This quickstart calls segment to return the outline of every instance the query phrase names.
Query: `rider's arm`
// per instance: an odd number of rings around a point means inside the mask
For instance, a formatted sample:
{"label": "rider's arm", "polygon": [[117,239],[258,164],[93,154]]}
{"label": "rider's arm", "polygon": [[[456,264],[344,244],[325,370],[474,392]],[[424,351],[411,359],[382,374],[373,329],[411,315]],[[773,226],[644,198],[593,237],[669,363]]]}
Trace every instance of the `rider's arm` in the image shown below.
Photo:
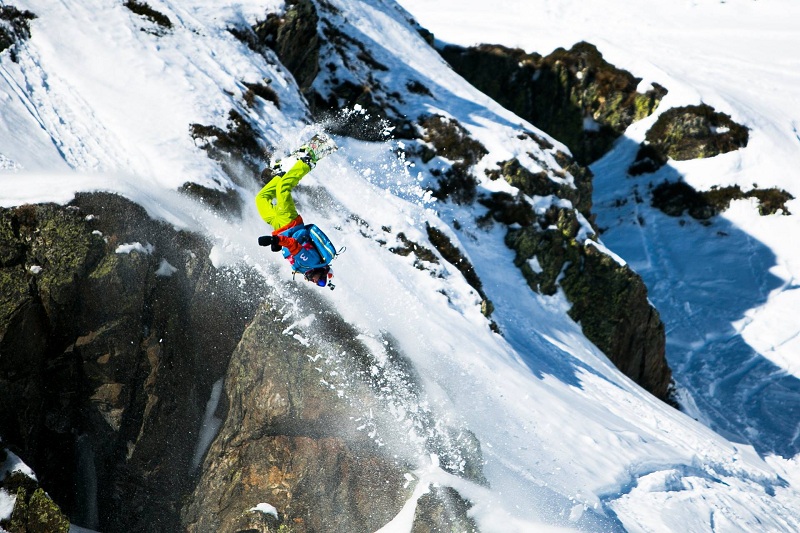
{"label": "rider's arm", "polygon": [[294,238],[281,235],[278,235],[277,238],[280,245],[288,249],[291,256],[295,255],[301,250],[301,246],[299,242]]}

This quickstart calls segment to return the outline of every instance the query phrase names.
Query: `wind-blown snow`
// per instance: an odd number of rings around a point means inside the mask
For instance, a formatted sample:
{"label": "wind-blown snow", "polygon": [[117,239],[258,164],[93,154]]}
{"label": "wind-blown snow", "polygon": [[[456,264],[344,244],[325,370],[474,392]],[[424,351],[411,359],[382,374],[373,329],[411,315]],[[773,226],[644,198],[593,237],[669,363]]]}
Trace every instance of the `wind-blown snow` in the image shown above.
{"label": "wind-blown snow", "polygon": [[[412,165],[393,156],[397,142],[367,143],[337,137],[341,149],[316,167],[298,192],[298,206],[306,221],[318,223],[345,252],[334,264],[336,291],[318,291],[377,351],[393,338],[421,376],[424,398],[414,405],[400,387],[386,394],[398,427],[387,427],[364,412],[364,427],[377,442],[392,442],[401,427],[413,448],[416,414],[431,409],[448,424],[470,429],[480,442],[488,488],[448,474],[420,447],[415,496],[432,484],[451,485],[474,504],[470,513],[484,533],[563,529],[591,531],[791,531],[800,529],[797,451],[797,410],[786,409],[766,390],[779,385],[789,406],[797,406],[796,382],[797,324],[785,318],[798,308],[797,283],[800,253],[786,238],[798,235],[797,217],[759,217],[745,200],[707,227],[691,221],[685,226],[644,206],[610,207],[638,184],[621,175],[653,117],[634,125],[612,153],[594,165],[598,225],[608,228],[600,246],[641,272],[667,326],[670,361],[694,419],[654,399],[621,374],[566,315],[569,305],[561,295],[546,297],[531,292],[503,243],[503,228],[478,229],[471,211],[430,201]],[[173,21],[173,29],[164,32],[112,0],[83,0],[66,4],[40,0],[19,0],[15,6],[35,12],[31,39],[20,46],[18,64],[0,58],[0,206],[39,201],[69,202],[76,191],[109,189],[141,203],[151,215],[181,228],[202,232],[213,242],[213,265],[253,264],[290,302],[312,289],[303,284],[281,286],[290,266],[255,241],[267,228],[254,210],[255,179],[231,179],[191,140],[189,124],[225,126],[229,109],[242,103],[243,83],[271,79],[282,108],[263,101],[247,111],[267,142],[287,151],[316,130],[292,79],[279,65],[254,55],[226,30],[233,24],[251,24],[282,5],[279,1],[159,0],[150,3]],[[662,173],[681,173],[692,185],[780,186],[800,198],[797,126],[800,110],[789,98],[797,73],[798,35],[790,21],[798,12],[789,1],[664,3],[610,0],[601,3],[497,0],[490,9],[477,0],[404,0],[399,3],[440,39],[461,44],[497,42],[543,53],[584,39],[597,45],[610,62],[671,90],[660,109],[705,101],[751,128],[750,146],[731,155],[666,167]],[[405,22],[405,12],[390,1],[330,0],[340,13],[379,45],[379,58],[428,80],[440,109],[424,109],[456,118],[491,151],[483,162],[506,160],[529,149],[514,134],[521,127],[534,129],[460,80]],[[464,250],[483,282],[502,336],[494,333],[479,308],[480,298],[451,265],[431,266],[433,273],[414,268],[413,258],[391,254],[377,241],[392,241],[400,231],[411,241],[427,243],[426,222],[440,229]],[[240,222],[227,222],[175,191],[185,181],[240,191],[247,206]],[[337,394],[347,395],[347,376],[336,374],[334,361],[323,376]],[[383,532],[408,531],[413,500]],[[722,363],[729,357],[743,368],[738,376]],[[297,317],[297,324],[315,319],[312,314]],[[409,97],[408,112],[420,112]],[[508,186],[487,181],[486,189]]]}
{"label": "wind-blown snow", "polygon": [[220,379],[212,385],[212,390],[204,413],[202,425],[192,462],[192,467],[197,469],[221,426],[223,421],[215,415],[223,390],[224,379]]}

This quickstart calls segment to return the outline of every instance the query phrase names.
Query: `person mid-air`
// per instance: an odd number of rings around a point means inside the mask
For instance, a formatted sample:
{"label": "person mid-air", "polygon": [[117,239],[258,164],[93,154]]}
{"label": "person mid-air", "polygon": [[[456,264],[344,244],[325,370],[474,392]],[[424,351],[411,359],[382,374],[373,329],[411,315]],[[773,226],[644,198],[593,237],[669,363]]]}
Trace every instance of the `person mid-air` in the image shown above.
{"label": "person mid-air", "polygon": [[[319,160],[338,149],[334,141],[324,134],[317,134],[310,141],[291,153],[297,160],[291,168],[284,173],[279,172],[264,186],[256,196],[255,201],[259,214],[273,229],[272,235],[260,236],[257,243],[262,246],[270,246],[273,252],[283,251],[283,255],[292,265],[293,273],[302,273],[306,279],[322,287],[326,286],[333,275],[329,264],[338,253],[327,237],[315,224],[305,224],[302,217],[297,211],[291,190],[314,168]],[[280,159],[272,166],[279,169]]]}

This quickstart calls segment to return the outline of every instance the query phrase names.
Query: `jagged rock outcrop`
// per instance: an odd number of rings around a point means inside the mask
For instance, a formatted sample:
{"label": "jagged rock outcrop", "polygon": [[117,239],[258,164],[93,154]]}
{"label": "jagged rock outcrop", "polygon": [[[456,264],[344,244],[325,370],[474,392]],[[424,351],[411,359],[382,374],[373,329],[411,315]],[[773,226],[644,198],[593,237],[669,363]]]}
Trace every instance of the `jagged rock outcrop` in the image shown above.
{"label": "jagged rock outcrop", "polygon": [[669,109],[661,114],[656,122],[646,133],[646,141],[668,157],[677,161],[709,157],[746,147],[749,137],[747,128],[734,122],[730,116],[716,111],[707,104]]}
{"label": "jagged rock outcrop", "polygon": [[439,185],[432,193],[441,200],[450,199],[461,204],[474,202],[476,195],[476,189],[478,182],[472,170],[473,166],[488,153],[485,147],[471,137],[465,128],[455,120],[438,115],[423,115],[418,118],[419,139],[425,143],[420,145],[419,155],[423,162],[427,163],[435,157],[440,156],[452,162],[444,172],[434,171]]}
{"label": "jagged rock outcrop", "polygon": [[26,10],[22,11],[13,6],[5,6],[0,6],[0,53],[9,50],[10,57],[13,61],[17,62],[16,51],[16,43],[30,38],[30,21],[36,18],[35,14]]}
{"label": "jagged rock outcrop", "polygon": [[[407,478],[421,457],[435,452],[445,470],[484,484],[480,447],[466,428],[443,433],[435,427],[436,414],[420,406],[424,404],[416,376],[390,338],[378,339],[387,350],[382,355],[362,342],[359,334],[312,292],[305,293],[292,307],[264,305],[244,334],[232,358],[225,380],[226,419],[205,460],[199,483],[182,516],[187,531],[237,532],[242,531],[330,532],[375,531],[391,520],[404,504],[414,488]],[[439,513],[431,517],[421,506],[414,531],[425,531],[425,523],[441,528],[451,523],[468,523],[466,503],[444,508],[448,500],[461,501],[457,495],[432,494]],[[400,429],[388,406],[401,406],[412,417]],[[265,503],[275,509],[277,517],[252,510]]]}
{"label": "jagged rock outcrop", "polygon": [[664,326],[657,311],[647,300],[647,291],[642,278],[626,265],[619,264],[609,255],[595,246],[591,238],[581,243],[577,236],[583,227],[576,218],[574,210],[552,206],[540,217],[536,217],[535,222],[507,231],[506,244],[516,252],[515,262],[534,291],[553,295],[560,286],[572,305],[569,314],[581,326],[584,333],[620,370],[658,398],[669,401],[671,381],[671,371],[666,361]]}
{"label": "jagged rock outcrop", "polygon": [[[258,293],[245,276],[217,270],[209,263],[209,245],[197,237],[151,220],[140,206],[109,194],[80,194],[70,206],[30,205],[0,211],[0,283],[3,297],[0,308],[0,435],[35,470],[42,486],[75,522],[107,531],[177,531],[181,498],[192,485],[192,462],[204,408],[214,381],[223,374],[227,361],[258,302]],[[251,291],[232,290],[241,283]]]}
{"label": "jagged rock outcrop", "polygon": [[[256,24],[252,29],[256,37],[250,41],[255,47],[262,46],[272,48],[282,63],[293,76],[305,97],[310,96],[309,90],[319,71],[319,59],[322,42],[318,33],[319,18],[314,3],[309,0],[301,0],[291,3],[287,2],[285,11],[282,16],[272,13],[268,14],[265,20]],[[297,45],[304,42],[304,46]]]}
{"label": "jagged rock outcrop", "polygon": [[[664,327],[657,312],[647,300],[647,291],[642,279],[626,265],[621,265],[592,244],[597,232],[593,229],[591,208],[592,174],[588,169],[577,164],[566,154],[558,151],[554,156],[564,170],[553,175],[545,171],[533,174],[516,160],[498,162],[497,167],[487,169],[489,179],[503,179],[523,193],[515,196],[503,192],[477,196],[475,180],[454,180],[448,175],[441,181],[450,189],[449,194],[463,201],[473,198],[489,209],[485,219],[509,225],[505,243],[516,252],[515,264],[522,271],[532,290],[553,295],[561,286],[572,305],[570,316],[580,323],[584,332],[623,372],[660,399],[670,400],[671,371],[666,361]],[[453,146],[459,147],[447,153],[450,160],[471,144],[464,141],[464,130],[453,126],[448,119],[449,130],[460,134],[427,136],[429,159]],[[523,195],[560,198],[570,203],[554,205],[538,215]],[[459,162],[467,161],[473,164],[477,160],[462,156],[453,167],[461,163],[465,170],[458,175],[469,176],[469,166]],[[552,145],[532,134],[527,134],[544,149],[553,150]],[[483,295],[479,281],[470,283],[479,290],[487,305],[492,303]],[[568,171],[572,181],[565,179]],[[577,212],[584,218],[579,222]]]}
{"label": "jagged rock outcrop", "polygon": [[636,91],[640,80],[626,71],[607,63],[594,45],[582,42],[576,44],[569,50],[559,48],[547,56],[490,44],[467,48],[451,45],[443,46],[439,52],[461,76],[502,105],[567,145],[575,158],[581,165],[586,165],[603,155],[630,124],[651,114],[667,91],[657,84],[643,94]]}
{"label": "jagged rock outcrop", "polygon": [[745,147],[749,136],[747,128],[734,122],[730,116],[716,111],[707,104],[688,106],[669,109],[660,115],[655,123],[646,133],[645,142],[641,145],[634,161],[628,171],[630,175],[634,176],[649,172],[653,172],[665,164],[669,158],[679,161],[711,157]]}
{"label": "jagged rock outcrop", "polygon": [[149,29],[142,28],[142,30],[159,35],[163,32],[171,29],[173,25],[169,17],[158,11],[145,2],[141,2],[137,0],[126,0],[123,5],[134,13],[160,28],[156,31]]}
{"label": "jagged rock outcrop", "polygon": [[[335,384],[325,368],[333,364],[342,376],[359,373],[353,358],[370,356],[354,339],[358,336],[334,315],[317,316],[308,331],[293,325],[292,316],[282,316],[281,310],[263,308],[245,333],[233,357],[225,379],[225,391],[228,407],[225,423],[203,466],[203,476],[184,515],[186,530],[195,532],[273,531],[263,526],[264,514],[250,510],[260,503],[267,503],[277,508],[280,531],[374,531],[389,521],[399,510],[408,495],[402,487],[410,465],[387,456],[360,426],[366,423],[364,409],[375,406],[365,384],[355,382]],[[329,331],[336,329],[339,340],[336,347],[325,348],[316,343],[314,330]]]}
{"label": "jagged rock outcrop", "polygon": [[[730,116],[716,111],[706,103],[701,105],[672,108],[661,114],[655,123],[648,131],[628,171],[629,175],[636,176],[657,171],[671,159],[679,161],[712,157],[748,146],[748,128],[734,122]],[[652,189],[652,205],[671,216],[681,216],[685,211],[695,219],[706,220],[726,210],[734,199],[755,198],[758,202],[758,210],[761,215],[768,215],[777,213],[790,214],[785,204],[794,197],[787,191],[775,188],[760,189],[754,184],[752,189],[744,191],[737,185],[719,187],[715,186],[706,191],[699,191],[684,181],[663,181]]]}
{"label": "jagged rock outcrop", "polygon": [[[575,208],[591,221],[594,217],[591,212],[592,203],[593,175],[589,168],[579,165],[568,155],[562,152],[557,152],[556,157],[564,171],[559,173],[559,178],[564,178],[567,172],[575,179],[573,184],[564,182],[558,183],[552,179],[548,173],[544,171],[533,173],[522,166],[518,159],[498,162],[497,169],[486,170],[488,177],[493,180],[502,178],[528,196],[548,196],[553,195],[570,201]],[[485,199],[480,202],[486,205],[491,202]]]}
{"label": "jagged rock outcrop", "polygon": [[[390,71],[388,67],[376,59],[368,43],[364,43],[344,33],[326,14],[336,14],[338,8],[325,1],[300,0],[286,3],[282,14],[269,13],[264,20],[249,28],[237,28],[231,31],[252,48],[262,53],[267,49],[271,50],[294,77],[302,93],[309,103],[311,112],[320,122],[327,121],[330,132],[366,140],[384,140],[387,127],[393,128],[394,137],[412,137],[416,134],[412,121],[399,110],[399,104],[403,102],[403,96],[392,87],[382,82],[380,74]],[[426,88],[418,81],[409,80],[406,87],[411,91],[427,92]],[[364,111],[358,114],[339,113],[344,108],[352,109],[357,106]],[[338,57],[340,61],[327,61],[323,66],[320,57]]]}
{"label": "jagged rock outcrop", "polygon": [[785,203],[794,198],[791,194],[784,190],[776,188],[761,189],[755,188],[743,192],[738,185],[722,187],[713,187],[707,191],[699,191],[684,181],[670,182],[664,181],[652,189],[652,205],[670,216],[680,217],[685,213],[698,220],[706,220],[722,212],[728,208],[731,201],[740,199],[753,198],[758,201],[758,211],[762,216],[780,213],[787,215],[791,214]]}

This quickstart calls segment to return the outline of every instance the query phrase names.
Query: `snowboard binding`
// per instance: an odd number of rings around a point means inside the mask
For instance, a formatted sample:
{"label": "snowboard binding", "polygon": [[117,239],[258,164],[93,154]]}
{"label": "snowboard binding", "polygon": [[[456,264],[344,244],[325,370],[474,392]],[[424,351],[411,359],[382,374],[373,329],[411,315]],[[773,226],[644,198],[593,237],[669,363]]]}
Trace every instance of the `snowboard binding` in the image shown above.
{"label": "snowboard binding", "polygon": [[[294,157],[305,162],[312,168],[322,159],[328,155],[339,149],[336,143],[327,135],[323,133],[318,133],[297,149],[289,153],[286,157]],[[272,164],[273,173],[277,173],[281,171],[282,165],[282,159],[277,159]]]}

